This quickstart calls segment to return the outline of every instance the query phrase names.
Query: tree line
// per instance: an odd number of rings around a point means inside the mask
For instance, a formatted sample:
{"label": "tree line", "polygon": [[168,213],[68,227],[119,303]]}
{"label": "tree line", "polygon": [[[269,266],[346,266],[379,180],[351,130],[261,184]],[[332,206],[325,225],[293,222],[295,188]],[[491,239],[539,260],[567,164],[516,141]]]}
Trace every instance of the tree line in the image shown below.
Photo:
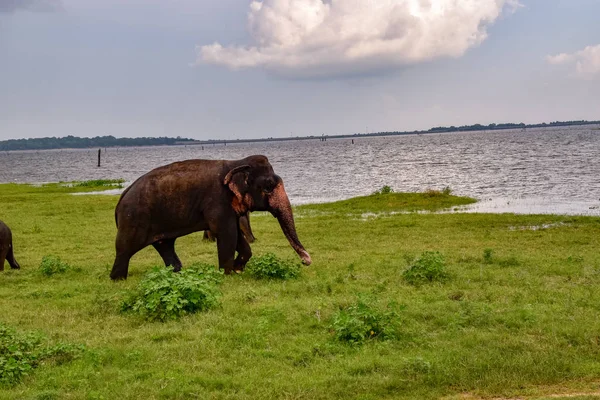
{"label": "tree line", "polygon": [[73,148],[90,148],[140,146],[150,146],[173,145],[194,140],[178,137],[174,138],[164,137],[115,138],[114,136],[101,136],[90,138],[83,138],[70,135],[65,137],[52,137],[21,139],[13,139],[0,141],[0,150],[4,151],[15,150],[33,150],[50,149]]}
{"label": "tree line", "polygon": [[476,124],[472,125],[443,127],[435,127],[428,130],[427,132],[444,132],[467,131],[499,130],[510,129],[542,128],[547,127],[575,126],[580,125],[600,124],[600,121],[595,121],[578,120],[574,121],[558,121],[547,123],[532,124],[516,123],[502,123],[498,124],[494,123],[487,125]]}

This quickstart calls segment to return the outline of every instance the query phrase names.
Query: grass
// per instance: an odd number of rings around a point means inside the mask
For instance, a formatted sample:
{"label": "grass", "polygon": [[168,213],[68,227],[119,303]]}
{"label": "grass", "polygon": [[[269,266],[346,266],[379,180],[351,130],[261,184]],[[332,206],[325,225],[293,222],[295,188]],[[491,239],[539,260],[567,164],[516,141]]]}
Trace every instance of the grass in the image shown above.
{"label": "grass", "polygon": [[[114,209],[118,196],[71,196],[73,192],[98,189],[54,184],[41,187],[10,184],[0,186],[0,218],[12,228],[15,255],[22,268],[0,272],[0,324],[23,335],[33,331],[54,343],[65,343],[87,349],[77,358],[58,363],[42,363],[18,382],[0,387],[0,399],[178,399],[201,398],[228,399],[363,399],[556,398],[550,395],[579,393],[581,398],[594,398],[600,381],[600,219],[591,217],[416,213],[461,205],[473,200],[442,193],[386,193],[326,204],[300,206],[295,209],[298,234],[314,261],[292,280],[256,280],[248,273],[223,277],[219,307],[164,322],[150,322],[119,309],[149,271],[162,262],[151,246],[133,257],[128,281],[113,283],[108,278],[114,255]],[[255,257],[271,253],[284,260],[295,257],[275,219],[263,213],[254,213],[252,224],[258,241],[252,245]],[[402,275],[424,252],[440,252],[450,279],[413,287]],[[217,264],[216,245],[202,241],[200,232],[177,240],[178,253],[186,269],[194,263]],[[338,338],[334,327],[357,330],[376,321],[391,323],[395,330],[385,339],[364,340],[358,347]],[[42,259],[51,254],[72,267],[50,277],[38,273]],[[364,307],[357,299],[369,299]],[[536,230],[519,228],[549,226]]]}
{"label": "grass", "polygon": [[453,196],[440,191],[428,190],[424,193],[396,193],[383,190],[384,194],[380,191],[368,196],[357,197],[333,203],[316,204],[299,207],[300,210],[310,210],[325,213],[330,212],[338,214],[342,213],[349,214],[376,213],[401,213],[421,211],[435,211],[474,203],[476,201],[470,198]]}

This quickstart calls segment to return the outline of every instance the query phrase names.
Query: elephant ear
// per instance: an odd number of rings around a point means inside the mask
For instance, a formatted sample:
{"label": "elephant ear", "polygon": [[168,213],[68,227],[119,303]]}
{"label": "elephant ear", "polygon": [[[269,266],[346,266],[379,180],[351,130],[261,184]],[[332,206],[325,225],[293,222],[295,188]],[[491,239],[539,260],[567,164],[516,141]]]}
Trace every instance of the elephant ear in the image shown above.
{"label": "elephant ear", "polygon": [[231,190],[235,197],[232,205],[238,214],[246,212],[247,205],[244,204],[244,197],[248,189],[248,173],[251,168],[249,165],[244,165],[231,169],[224,178],[224,183]]}

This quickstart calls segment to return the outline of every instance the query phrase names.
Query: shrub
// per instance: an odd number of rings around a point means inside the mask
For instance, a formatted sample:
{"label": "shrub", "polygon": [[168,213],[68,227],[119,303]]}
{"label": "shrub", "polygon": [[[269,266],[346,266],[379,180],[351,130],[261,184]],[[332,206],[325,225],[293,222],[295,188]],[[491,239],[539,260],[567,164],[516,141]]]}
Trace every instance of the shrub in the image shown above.
{"label": "shrub", "polygon": [[427,189],[425,190],[424,194],[428,197],[443,197],[450,196],[452,193],[452,189],[448,186],[446,186],[443,190]]}
{"label": "shrub", "polygon": [[174,273],[172,268],[156,267],[146,274],[139,284],[137,289],[121,304],[121,310],[137,313],[147,320],[152,321],[164,321],[170,319],[176,319],[186,314],[209,310],[219,305],[219,299],[221,295],[218,285],[222,280],[222,273],[213,266],[198,263],[178,273]]}
{"label": "shrub", "polygon": [[390,186],[386,185],[384,185],[381,189],[377,190],[372,194],[376,195],[385,194],[394,193],[394,191]]}
{"label": "shrub", "polygon": [[18,383],[23,376],[28,374],[42,362],[52,361],[57,363],[61,363],[69,361],[79,356],[83,349],[83,346],[77,346],[61,343],[51,346],[47,344],[42,336],[30,333],[28,334],[20,334],[0,323],[0,385],[12,385]]}
{"label": "shrub", "polygon": [[247,268],[248,273],[257,279],[292,279],[298,277],[301,271],[300,265],[291,261],[282,260],[272,253],[267,253],[265,255],[253,258],[249,262]]}
{"label": "shrub", "polygon": [[391,303],[386,310],[381,310],[368,303],[364,298],[360,297],[355,303],[341,309],[332,317],[332,321],[329,327],[332,331],[336,340],[352,344],[361,344],[367,340],[376,339],[388,339],[396,337],[398,315]]}
{"label": "shrub", "polygon": [[71,269],[70,265],[64,262],[57,256],[47,255],[42,258],[39,269],[42,274],[47,276],[51,276],[55,274],[61,273],[65,273],[67,270]]}
{"label": "shrub", "polygon": [[446,269],[444,258],[441,253],[437,252],[425,251],[420,257],[416,259],[412,265],[403,272],[402,276],[407,283],[417,286],[427,283],[436,282],[444,282],[450,277]]}

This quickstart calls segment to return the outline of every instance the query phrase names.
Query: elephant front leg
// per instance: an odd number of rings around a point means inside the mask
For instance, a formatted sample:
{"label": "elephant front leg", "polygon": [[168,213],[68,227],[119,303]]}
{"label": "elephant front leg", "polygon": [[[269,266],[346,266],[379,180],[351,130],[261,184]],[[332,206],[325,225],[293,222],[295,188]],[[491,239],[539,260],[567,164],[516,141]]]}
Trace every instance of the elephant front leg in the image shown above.
{"label": "elephant front leg", "polygon": [[251,248],[248,242],[242,233],[243,232],[238,232],[237,249],[238,255],[234,262],[234,270],[237,272],[241,272],[244,270],[247,263],[252,256]]}
{"label": "elephant front leg", "polygon": [[217,238],[217,245],[219,264],[219,268],[223,269],[226,274],[231,274],[234,270],[235,259],[234,260],[237,243],[237,226],[233,225],[224,229],[220,228]]}

